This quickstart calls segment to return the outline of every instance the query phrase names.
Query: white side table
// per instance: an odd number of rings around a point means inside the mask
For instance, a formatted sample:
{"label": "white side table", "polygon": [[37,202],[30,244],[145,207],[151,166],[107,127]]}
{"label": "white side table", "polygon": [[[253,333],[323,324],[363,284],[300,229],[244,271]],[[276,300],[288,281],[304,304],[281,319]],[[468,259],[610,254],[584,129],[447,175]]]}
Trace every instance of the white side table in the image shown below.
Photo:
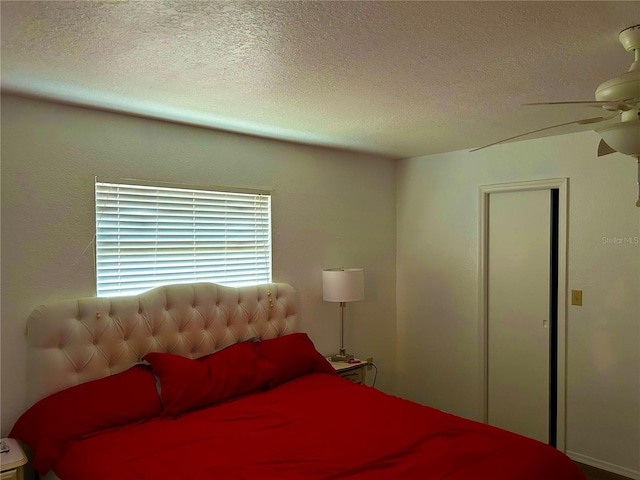
{"label": "white side table", "polygon": [[6,438],[1,440],[9,447],[9,451],[0,454],[0,480],[23,480],[24,478],[23,466],[27,463],[27,458],[19,443],[14,439]]}
{"label": "white side table", "polygon": [[361,384],[365,384],[366,370],[368,363],[365,361],[361,361],[360,363],[332,362],[329,359],[329,362],[334,368],[340,376],[349,380],[355,383]]}

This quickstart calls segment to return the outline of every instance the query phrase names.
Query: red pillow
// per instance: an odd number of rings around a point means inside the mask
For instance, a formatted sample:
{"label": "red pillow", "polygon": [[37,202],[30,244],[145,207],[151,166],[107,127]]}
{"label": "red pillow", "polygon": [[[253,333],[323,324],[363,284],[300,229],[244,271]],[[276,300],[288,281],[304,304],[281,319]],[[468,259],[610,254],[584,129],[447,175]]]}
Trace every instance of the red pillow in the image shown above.
{"label": "red pillow", "polygon": [[273,387],[298,377],[311,373],[324,373],[338,375],[331,365],[316,349],[306,333],[295,333],[265,340],[259,343],[260,351],[262,357],[274,363],[278,370],[275,378],[269,386]]}
{"label": "red pillow", "polygon": [[276,373],[273,365],[259,356],[254,342],[240,342],[213,354],[194,360],[166,353],[149,353],[143,358],[152,365],[154,372],[159,379],[163,409],[163,415],[174,416],[187,411],[216,403],[264,388],[272,381]]}
{"label": "red pillow", "polygon": [[35,455],[31,465],[43,475],[55,466],[72,442],[99,430],[142,420],[159,415],[161,411],[161,405],[156,389],[154,376],[149,367],[142,365],[136,365],[124,372],[78,385],[56,393],[39,401],[21,415],[8,436],[21,440],[33,450]]}

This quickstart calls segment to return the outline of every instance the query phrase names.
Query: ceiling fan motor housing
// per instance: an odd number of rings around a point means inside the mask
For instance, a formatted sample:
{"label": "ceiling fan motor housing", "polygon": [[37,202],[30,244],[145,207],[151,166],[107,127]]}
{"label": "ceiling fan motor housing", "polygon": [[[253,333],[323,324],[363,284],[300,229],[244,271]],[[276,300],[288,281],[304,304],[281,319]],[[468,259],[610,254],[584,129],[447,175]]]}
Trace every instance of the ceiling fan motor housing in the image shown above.
{"label": "ceiling fan motor housing", "polygon": [[621,101],[635,99],[640,99],[640,25],[636,25],[623,30],[619,35],[619,41],[627,51],[633,51],[635,55],[635,60],[627,72],[617,77],[604,82],[596,89],[595,98],[599,101]]}
{"label": "ceiling fan motor housing", "polygon": [[640,67],[637,62],[634,62],[635,70],[631,70],[615,78],[602,83],[597,89],[595,95],[597,101],[609,101],[614,102],[640,98]]}
{"label": "ceiling fan motor housing", "polygon": [[627,51],[634,51],[635,60],[630,67],[629,71],[615,78],[602,83],[596,90],[596,100],[601,101],[611,101],[612,103],[603,107],[608,110],[620,112],[620,122],[613,125],[607,126],[596,130],[607,144],[617,152],[640,158],[640,25],[635,25],[620,32],[619,37],[620,42]]}

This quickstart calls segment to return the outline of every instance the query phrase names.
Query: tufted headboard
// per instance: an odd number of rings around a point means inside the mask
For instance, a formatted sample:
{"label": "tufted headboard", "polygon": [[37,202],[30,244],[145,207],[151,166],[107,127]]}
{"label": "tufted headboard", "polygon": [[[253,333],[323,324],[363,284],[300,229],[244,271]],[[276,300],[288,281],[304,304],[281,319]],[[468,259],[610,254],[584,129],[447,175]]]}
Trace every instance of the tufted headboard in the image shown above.
{"label": "tufted headboard", "polygon": [[296,293],[291,285],[280,283],[235,288],[209,283],[196,283],[159,287],[136,296],[104,298],[86,298],[67,300],[36,307],[27,320],[28,341],[27,354],[27,399],[30,405],[46,396],[69,387],[124,371],[139,361],[149,351],[167,352],[193,358],[204,356],[237,342],[258,338],[263,339],[285,335],[295,330],[296,314]]}

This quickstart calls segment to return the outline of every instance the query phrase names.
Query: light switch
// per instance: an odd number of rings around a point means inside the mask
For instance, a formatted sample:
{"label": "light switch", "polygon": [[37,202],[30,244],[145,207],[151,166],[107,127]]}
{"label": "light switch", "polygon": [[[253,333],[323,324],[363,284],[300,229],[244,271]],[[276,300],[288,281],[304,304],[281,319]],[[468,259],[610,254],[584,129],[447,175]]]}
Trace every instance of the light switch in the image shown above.
{"label": "light switch", "polygon": [[582,290],[572,290],[571,293],[571,304],[575,306],[582,306]]}

